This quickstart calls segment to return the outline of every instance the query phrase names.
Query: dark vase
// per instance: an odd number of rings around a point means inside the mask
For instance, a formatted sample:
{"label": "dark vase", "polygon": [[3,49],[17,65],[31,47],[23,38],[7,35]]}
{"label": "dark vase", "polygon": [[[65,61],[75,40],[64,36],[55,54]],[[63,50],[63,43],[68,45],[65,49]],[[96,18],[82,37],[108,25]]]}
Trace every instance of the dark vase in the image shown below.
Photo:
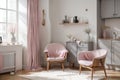
{"label": "dark vase", "polygon": [[65,18],[63,21],[63,23],[69,23],[68,18],[66,15]]}
{"label": "dark vase", "polygon": [[0,45],[2,42],[2,37],[0,35]]}
{"label": "dark vase", "polygon": [[73,20],[74,23],[78,23],[79,22],[77,16],[75,16]]}

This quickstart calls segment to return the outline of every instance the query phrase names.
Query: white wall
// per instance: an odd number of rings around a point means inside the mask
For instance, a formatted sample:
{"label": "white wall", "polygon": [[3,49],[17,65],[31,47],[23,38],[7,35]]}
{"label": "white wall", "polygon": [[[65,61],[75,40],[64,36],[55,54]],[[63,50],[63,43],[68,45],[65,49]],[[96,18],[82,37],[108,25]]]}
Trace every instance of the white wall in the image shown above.
{"label": "white wall", "polygon": [[[80,39],[81,40],[85,40],[83,41],[87,40],[87,35],[84,31],[84,29],[88,26],[84,25],[77,25],[65,26],[58,24],[61,23],[64,18],[65,14],[66,15],[70,17],[76,16],[80,17],[84,18],[82,17],[87,17],[89,21],[89,25],[88,25],[92,30],[92,35],[94,38],[96,43],[97,31],[97,0],[51,0],[49,1],[50,3],[50,13],[51,29],[51,41],[54,42],[59,42],[64,43],[69,39],[66,36],[66,35],[71,34]],[[88,9],[88,11],[85,11],[85,9]]]}
{"label": "white wall", "polygon": [[49,17],[49,0],[40,0],[40,4],[39,2],[40,6],[40,11],[41,19],[42,21],[42,11],[44,8],[45,12],[45,19],[46,23],[45,21],[45,26],[41,25],[40,28],[40,47],[41,45],[40,49],[41,53],[40,51],[41,57],[40,56],[41,63],[43,66],[45,61],[44,60],[45,56],[43,52],[44,49],[47,44],[51,42],[51,29]]}

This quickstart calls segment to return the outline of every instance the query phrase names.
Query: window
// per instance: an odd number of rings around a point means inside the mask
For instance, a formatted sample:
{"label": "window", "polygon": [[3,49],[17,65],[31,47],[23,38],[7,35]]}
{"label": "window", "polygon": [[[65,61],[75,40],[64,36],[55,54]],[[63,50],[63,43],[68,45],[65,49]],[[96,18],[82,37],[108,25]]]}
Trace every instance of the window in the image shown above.
{"label": "window", "polygon": [[18,4],[17,6],[18,2],[17,0],[0,0],[0,36],[2,36],[2,38],[3,42],[7,42],[10,41],[11,33],[12,32],[16,33],[15,34],[16,36],[17,32],[17,28],[18,16]]}

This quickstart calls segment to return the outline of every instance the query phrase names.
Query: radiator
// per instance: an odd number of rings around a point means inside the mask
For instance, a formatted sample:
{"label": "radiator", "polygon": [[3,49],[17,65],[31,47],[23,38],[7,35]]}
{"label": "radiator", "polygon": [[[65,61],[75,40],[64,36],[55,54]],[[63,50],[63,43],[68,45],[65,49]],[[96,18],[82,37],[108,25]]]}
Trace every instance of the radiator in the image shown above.
{"label": "radiator", "polygon": [[15,71],[16,65],[16,61],[15,63],[16,59],[16,55],[14,51],[10,51],[12,52],[0,52],[0,56],[1,54],[3,58],[2,62],[3,60],[2,65],[3,65],[1,71],[0,69],[0,73],[9,72]]}

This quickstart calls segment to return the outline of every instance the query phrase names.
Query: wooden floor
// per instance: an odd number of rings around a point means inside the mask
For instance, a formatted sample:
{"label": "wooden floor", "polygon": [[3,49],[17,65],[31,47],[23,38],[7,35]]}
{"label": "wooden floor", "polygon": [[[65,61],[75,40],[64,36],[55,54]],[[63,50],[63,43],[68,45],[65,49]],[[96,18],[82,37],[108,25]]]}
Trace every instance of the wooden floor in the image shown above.
{"label": "wooden floor", "polygon": [[[10,75],[10,73],[0,74],[0,80],[30,80],[28,79],[22,78],[16,75],[26,74],[30,74],[29,73],[28,71],[23,71],[25,70],[16,72],[16,74],[14,75]],[[120,71],[108,70],[107,71],[108,79],[106,80],[120,80]],[[101,74],[101,70],[100,72],[96,72],[100,74]]]}
{"label": "wooden floor", "polygon": [[9,73],[0,74],[0,80],[27,80],[29,79],[22,78],[16,75],[23,74],[29,74],[29,72],[27,72],[23,70],[24,71],[17,71],[15,75],[12,75]]}

